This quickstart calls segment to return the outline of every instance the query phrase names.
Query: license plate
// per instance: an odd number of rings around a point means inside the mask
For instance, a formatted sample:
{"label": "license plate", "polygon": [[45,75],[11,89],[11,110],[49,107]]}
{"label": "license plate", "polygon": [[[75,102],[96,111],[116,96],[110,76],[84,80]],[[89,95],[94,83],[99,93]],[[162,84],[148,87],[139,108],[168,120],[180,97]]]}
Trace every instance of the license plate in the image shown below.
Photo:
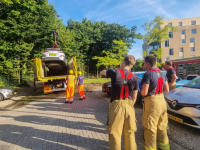
{"label": "license plate", "polygon": [[183,123],[183,119],[176,117],[172,115],[168,114],[168,118],[169,118],[180,123]]}
{"label": "license plate", "polygon": [[103,87],[103,91],[105,91],[105,89]]}
{"label": "license plate", "polygon": [[56,56],[56,54],[48,54],[51,56]]}
{"label": "license plate", "polygon": [[15,96],[17,93],[18,92],[14,92]]}

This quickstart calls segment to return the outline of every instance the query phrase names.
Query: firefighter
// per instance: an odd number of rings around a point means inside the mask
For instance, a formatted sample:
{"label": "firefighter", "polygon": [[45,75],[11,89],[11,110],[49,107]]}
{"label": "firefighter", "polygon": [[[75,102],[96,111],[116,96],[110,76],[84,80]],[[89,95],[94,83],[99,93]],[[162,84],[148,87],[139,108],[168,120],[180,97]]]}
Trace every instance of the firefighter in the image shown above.
{"label": "firefighter", "polygon": [[80,75],[82,74],[79,70],[78,75],[77,82],[76,86],[77,85],[80,96],[80,100],[82,100],[86,98],[85,96],[84,89],[84,77]]}
{"label": "firefighter", "polygon": [[172,66],[172,62],[170,61],[165,61],[165,67],[167,70],[167,74],[166,75],[168,79],[169,89],[170,91],[176,88],[176,80],[177,76],[176,78],[176,72],[174,68]]}
{"label": "firefighter", "polygon": [[68,102],[73,103],[74,89],[75,80],[75,76],[73,75],[73,71],[71,70],[70,69],[69,74],[67,77],[66,82],[67,86],[66,91],[66,99],[65,103],[70,103]]}
{"label": "firefighter", "polygon": [[109,136],[110,149],[113,150],[121,150],[121,136],[123,132],[124,140],[124,146],[125,150],[136,150],[137,148],[135,140],[135,131],[137,130],[136,125],[135,111],[133,106],[135,103],[137,97],[138,87],[138,82],[135,76],[129,71],[133,66],[135,64],[135,60],[134,56],[130,55],[129,55],[124,58],[122,65],[121,63],[121,69],[117,69],[115,71],[114,69],[104,70],[99,73],[102,75],[104,75],[111,79],[112,90],[111,93],[111,99],[109,105],[109,114],[107,124],[107,128]]}
{"label": "firefighter", "polygon": [[167,133],[168,116],[167,115],[167,107],[166,102],[164,98],[164,93],[170,92],[169,91],[166,74],[164,76],[156,65],[157,61],[156,57],[152,56],[146,56],[144,60],[144,67],[147,71],[143,76],[142,81],[141,81],[143,86],[141,92],[141,94],[144,98],[145,99],[143,111],[142,122],[144,128],[145,150],[154,150],[158,147],[156,143],[158,142],[159,149],[168,150],[170,149],[169,141]]}

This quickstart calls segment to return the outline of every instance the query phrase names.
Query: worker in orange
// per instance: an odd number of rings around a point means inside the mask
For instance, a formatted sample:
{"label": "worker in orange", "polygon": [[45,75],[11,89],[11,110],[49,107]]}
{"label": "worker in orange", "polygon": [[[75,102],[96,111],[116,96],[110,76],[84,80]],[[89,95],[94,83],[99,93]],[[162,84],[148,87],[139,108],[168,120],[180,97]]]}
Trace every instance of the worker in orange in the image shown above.
{"label": "worker in orange", "polygon": [[65,103],[70,103],[68,102],[73,103],[74,89],[75,80],[75,76],[73,75],[73,71],[71,70],[70,69],[69,74],[67,77],[66,82],[67,86],[66,91],[66,99]]}
{"label": "worker in orange", "polygon": [[84,77],[80,75],[82,74],[79,70],[78,75],[77,82],[76,86],[77,85],[80,96],[80,100],[82,100],[86,98],[85,96],[84,89]]}

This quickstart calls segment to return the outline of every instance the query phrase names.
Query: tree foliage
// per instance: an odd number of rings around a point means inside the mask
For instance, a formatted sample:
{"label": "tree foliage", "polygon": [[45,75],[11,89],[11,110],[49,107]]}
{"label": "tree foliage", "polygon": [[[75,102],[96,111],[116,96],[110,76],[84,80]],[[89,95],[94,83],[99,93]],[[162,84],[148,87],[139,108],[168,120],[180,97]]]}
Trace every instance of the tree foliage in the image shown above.
{"label": "tree foliage", "polygon": [[148,51],[149,46],[150,48],[150,44],[155,43],[162,43],[168,39],[169,39],[169,31],[176,32],[177,30],[178,29],[172,26],[166,25],[164,27],[163,22],[163,17],[157,16],[156,18],[149,22],[147,22],[141,27],[143,27],[145,31],[145,35],[143,35],[144,43],[146,44],[146,48],[143,52],[143,57],[147,56],[148,55],[152,55],[157,57],[158,63],[157,62],[158,67],[162,67],[161,66],[162,51],[163,51],[162,48],[158,48],[157,50],[153,50],[149,52]]}
{"label": "tree foliage", "polygon": [[[105,51],[105,49],[102,53],[106,55],[104,56],[94,56],[93,58],[94,60],[98,60],[98,63],[96,65],[98,69],[100,66],[104,66],[107,68],[105,69],[112,68],[113,68],[122,63],[122,62],[124,58],[128,53],[127,43],[125,43],[121,40],[119,41],[113,40],[113,45],[114,43],[113,49],[109,51]],[[111,51],[113,52],[110,52]]]}
{"label": "tree foliage", "polygon": [[[77,56],[77,61],[78,69],[84,72],[86,71],[91,73],[96,74],[97,70],[97,66],[102,67],[113,67],[119,64],[124,56],[128,53],[128,49],[130,49],[132,44],[136,41],[133,40],[139,36],[136,33],[136,25],[129,29],[119,24],[114,23],[108,24],[104,21],[93,22],[84,17],[81,22],[69,19],[66,25],[64,25],[62,19],[59,18],[53,6],[48,3],[48,0],[1,0],[0,3],[0,65],[0,75],[10,79],[14,79],[19,83],[33,79],[33,72],[31,60],[37,57],[41,57],[43,52],[45,49],[53,46],[53,38],[52,30],[56,30],[58,33],[58,44],[65,54],[68,60],[73,56]],[[105,57],[110,65],[104,65],[103,60],[99,59]]]}
{"label": "tree foliage", "polygon": [[[70,31],[75,33],[74,41],[76,46],[74,50],[73,55],[76,55],[78,59],[78,68],[83,70],[87,70],[88,72],[95,73],[97,69],[96,66],[99,66],[98,59],[93,59],[95,56],[100,57],[107,57],[112,54],[113,56],[118,53],[116,46],[117,45],[118,46],[114,40],[117,41],[121,41],[125,43],[126,43],[126,45],[127,49],[131,48],[131,44],[135,43],[134,39],[139,37],[137,33],[136,35],[136,30],[137,30],[136,26],[134,26],[130,29],[115,23],[107,24],[107,23],[103,21],[98,22],[93,22],[89,20],[86,19],[88,18],[83,18],[82,22],[76,21],[74,21],[71,19],[68,20],[66,29],[69,29]],[[100,64],[100,68],[105,66],[101,65]],[[81,66],[83,66],[84,63],[85,68]],[[113,65],[108,65],[111,66]]]}
{"label": "tree foliage", "polygon": [[144,61],[140,59],[136,59],[136,62],[131,71],[133,72],[142,71],[143,71],[142,65]]}
{"label": "tree foliage", "polygon": [[29,73],[27,66],[31,61],[32,58],[36,57],[41,55],[45,47],[51,46],[52,40],[52,29],[55,25],[56,13],[53,6],[49,5],[47,0],[28,0],[30,1],[22,0],[8,0],[0,3],[1,12],[0,17],[1,22],[0,25],[0,49],[1,53],[0,58],[1,61],[0,66],[0,74],[8,77],[17,79],[20,84],[21,80],[23,77],[23,73],[25,74]]}

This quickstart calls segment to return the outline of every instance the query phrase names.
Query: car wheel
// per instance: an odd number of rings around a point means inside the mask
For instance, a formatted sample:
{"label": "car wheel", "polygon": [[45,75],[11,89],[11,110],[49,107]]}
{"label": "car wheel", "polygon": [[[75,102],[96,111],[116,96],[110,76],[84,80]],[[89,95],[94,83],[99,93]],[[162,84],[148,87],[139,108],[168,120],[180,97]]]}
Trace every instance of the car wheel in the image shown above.
{"label": "car wheel", "polygon": [[1,93],[0,95],[0,101],[3,101],[4,99],[3,95]]}

